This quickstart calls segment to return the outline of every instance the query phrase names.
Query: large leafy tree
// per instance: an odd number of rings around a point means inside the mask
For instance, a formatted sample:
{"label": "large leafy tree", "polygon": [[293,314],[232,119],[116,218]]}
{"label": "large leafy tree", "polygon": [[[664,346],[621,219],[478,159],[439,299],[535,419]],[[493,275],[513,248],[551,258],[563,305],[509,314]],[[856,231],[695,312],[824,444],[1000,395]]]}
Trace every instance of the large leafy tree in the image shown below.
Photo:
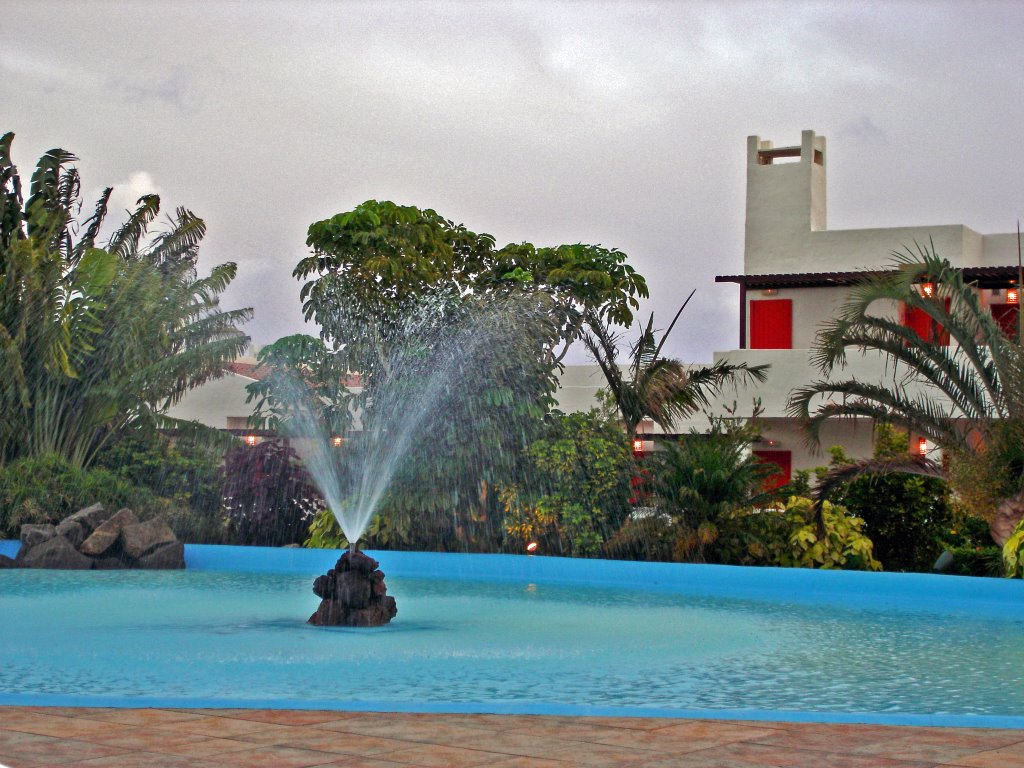
{"label": "large leafy tree", "polygon": [[[917,250],[894,254],[893,270],[867,277],[853,289],[837,316],[819,332],[814,357],[825,378],[798,389],[791,395],[790,412],[805,421],[811,441],[816,443],[823,424],[834,418],[865,417],[911,430],[934,442],[948,455],[954,489],[973,507],[971,511],[989,520],[993,538],[1002,544],[1024,512],[1024,350],[1016,340],[1010,339],[982,302],[976,288],[964,280],[962,273],[929,247],[919,246]],[[833,377],[845,366],[850,351],[879,355],[887,362],[887,381],[864,381],[854,378]],[[935,332],[923,336],[893,315],[892,308],[901,303],[928,316]],[[926,281],[936,286],[929,297],[919,286]]]}
{"label": "large leafy tree", "polygon": [[349,367],[372,378],[386,363],[388,338],[417,301],[441,291],[456,296],[501,294],[510,291],[541,293],[552,319],[551,329],[543,342],[552,364],[562,359],[568,346],[579,337],[587,317],[592,316],[619,324],[630,324],[639,299],[648,295],[645,279],[626,263],[626,255],[618,250],[583,244],[538,247],[526,242],[497,248],[493,236],[473,232],[431,210],[371,199],[349,211],[310,225],[307,243],[314,252],[296,265],[295,277],[307,281],[301,291],[306,319],[318,322],[325,338],[345,347]]}
{"label": "large leafy tree", "polygon": [[188,390],[222,373],[224,364],[238,355],[249,341],[237,326],[250,317],[251,309],[221,311],[218,298],[237,272],[234,263],[221,264],[203,278],[196,271],[197,250],[206,230],[202,219],[179,207],[162,232],[149,232],[160,211],[158,196],[140,197],[137,207],[101,246],[99,240],[112,190],[105,189],[89,218],[79,223],[80,182],[73,155],[61,149],[50,150],[38,161],[26,199],[18,171],[11,160],[12,133],[0,137],[0,352],[5,372],[0,382],[0,462],[47,453],[58,454],[76,466],[87,466],[110,439],[129,425],[168,423],[163,413]]}
{"label": "large leafy tree", "polygon": [[[364,433],[350,445],[370,456],[398,444],[390,438],[374,443],[373,434],[405,434],[402,458],[382,457],[380,467],[398,466],[389,486],[378,537],[387,536],[389,546],[481,546],[493,544],[502,535],[495,486],[518,480],[525,459],[523,450],[541,433],[543,415],[551,408],[557,365],[590,316],[626,323],[647,291],[645,280],[625,263],[625,253],[583,243],[546,248],[526,243],[497,247],[491,235],[475,233],[429,209],[370,200],[352,210],[311,225],[307,242],[314,252],[298,263],[294,275],[305,282],[301,292],[306,318],[320,324],[322,338],[341,369],[360,374],[364,388],[354,403],[362,409]],[[423,541],[424,531],[443,531],[449,542]]]}
{"label": "large leafy tree", "polygon": [[589,332],[582,337],[590,353],[601,369],[607,383],[609,393],[619,413],[629,439],[636,437],[639,426],[645,418],[650,418],[665,430],[670,431],[677,419],[691,415],[701,408],[710,407],[710,398],[725,387],[743,382],[762,382],[766,380],[767,365],[753,366],[719,361],[710,366],[688,367],[678,361],[661,355],[664,345],[685,307],[684,303],[669,326],[659,338],[651,315],[630,349],[628,364],[624,372],[619,364],[619,346],[621,339],[602,318],[592,318]]}

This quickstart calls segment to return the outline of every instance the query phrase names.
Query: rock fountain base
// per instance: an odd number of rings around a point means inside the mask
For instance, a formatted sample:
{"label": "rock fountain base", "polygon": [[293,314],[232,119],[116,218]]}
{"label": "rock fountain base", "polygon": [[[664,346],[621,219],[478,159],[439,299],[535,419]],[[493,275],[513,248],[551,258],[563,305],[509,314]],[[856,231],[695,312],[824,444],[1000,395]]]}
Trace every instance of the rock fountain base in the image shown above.
{"label": "rock fountain base", "polygon": [[319,626],[374,627],[389,623],[397,613],[395,598],[387,595],[383,572],[378,569],[379,562],[361,552],[348,550],[340,557],[333,569],[315,579],[312,591],[323,600],[315,613],[309,618],[308,623]]}

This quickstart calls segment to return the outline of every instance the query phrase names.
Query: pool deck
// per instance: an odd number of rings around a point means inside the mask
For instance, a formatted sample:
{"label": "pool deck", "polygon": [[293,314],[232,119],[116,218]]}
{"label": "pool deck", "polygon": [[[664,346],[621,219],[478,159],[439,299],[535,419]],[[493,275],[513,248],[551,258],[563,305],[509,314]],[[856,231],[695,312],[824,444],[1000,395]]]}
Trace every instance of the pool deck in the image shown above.
{"label": "pool deck", "polygon": [[729,768],[826,766],[830,768],[926,768],[935,766],[1001,768],[1024,766],[1024,730],[675,719],[492,715],[412,714],[287,710],[62,708],[0,706],[0,765],[16,768],[115,768],[302,768],[306,766],[347,766],[351,768],[467,767],[474,766],[561,768],[592,766],[643,768]]}

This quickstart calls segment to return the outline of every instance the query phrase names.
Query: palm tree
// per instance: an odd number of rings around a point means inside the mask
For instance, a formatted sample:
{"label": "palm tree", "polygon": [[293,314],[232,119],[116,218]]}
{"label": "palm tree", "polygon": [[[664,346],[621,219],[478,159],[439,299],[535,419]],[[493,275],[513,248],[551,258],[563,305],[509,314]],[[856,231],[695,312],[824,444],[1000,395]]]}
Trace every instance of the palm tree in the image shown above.
{"label": "palm tree", "polygon": [[[950,479],[955,490],[989,520],[994,540],[1002,544],[1023,512],[1024,462],[1024,348],[1008,336],[981,302],[975,287],[965,282],[961,272],[936,254],[932,245],[894,254],[893,270],[869,276],[853,288],[836,318],[819,331],[814,358],[825,378],[792,392],[789,413],[804,420],[811,443],[817,444],[823,423],[833,418],[865,417],[906,428],[934,442],[950,459]],[[892,377],[890,382],[866,382],[854,378],[833,380],[833,374],[846,365],[849,350],[881,355]],[[923,337],[888,314],[872,312],[900,302],[927,315],[934,331]],[[935,286],[930,296],[918,286],[927,282]]]}
{"label": "palm tree", "polygon": [[662,348],[694,292],[691,293],[659,340],[652,314],[631,349],[629,366],[625,374],[617,363],[620,337],[612,332],[607,323],[591,316],[589,324],[591,330],[583,335],[583,341],[605,376],[610,394],[622,419],[628,438],[633,440],[643,419],[650,418],[668,432],[677,419],[693,414],[701,408],[710,406],[710,398],[729,385],[766,380],[767,364],[749,367],[745,363],[735,364],[719,361],[710,366],[688,367],[676,360],[661,356]]}
{"label": "palm tree", "polygon": [[151,195],[140,198],[136,209],[101,248],[97,245],[112,190],[105,189],[88,220],[78,222],[80,182],[72,154],[57,148],[41,157],[31,180],[29,197],[23,200],[21,179],[11,159],[12,133],[0,137],[0,353],[6,372],[0,380],[0,464],[22,456],[56,453],[77,466],[87,466],[104,444],[130,424],[169,424],[164,412],[190,389],[221,374],[225,363],[241,354],[249,340],[237,327],[251,316],[251,309],[222,311],[218,299],[237,272],[233,262],[219,265],[203,278],[196,271],[197,250],[206,230],[202,220],[180,207],[163,232],[149,233],[159,213],[159,198]]}

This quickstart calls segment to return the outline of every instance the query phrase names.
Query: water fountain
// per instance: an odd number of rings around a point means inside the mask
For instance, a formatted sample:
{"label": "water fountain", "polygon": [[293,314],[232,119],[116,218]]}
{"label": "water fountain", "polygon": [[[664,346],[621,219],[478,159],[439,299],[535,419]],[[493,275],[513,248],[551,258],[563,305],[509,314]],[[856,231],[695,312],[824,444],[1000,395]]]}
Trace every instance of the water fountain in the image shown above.
{"label": "water fountain", "polygon": [[[332,436],[326,433],[305,388],[294,383],[290,397],[294,408],[284,427],[351,546],[328,572],[315,579],[313,591],[323,601],[308,621],[314,625],[375,626],[388,623],[398,612],[393,598],[387,595],[384,577],[375,560],[358,550],[358,543],[377,511],[410,447],[427,437],[424,427],[428,417],[471,376],[486,376],[487,366],[481,364],[484,355],[500,347],[515,361],[515,345],[536,343],[525,338],[526,317],[532,310],[520,301],[491,301],[485,305],[461,303],[455,318],[450,314],[451,303],[442,298],[423,302],[401,322],[387,345],[386,376],[374,383],[372,400],[356,415],[362,419],[362,432],[340,452]],[[535,302],[532,308],[537,315],[541,309]]]}

